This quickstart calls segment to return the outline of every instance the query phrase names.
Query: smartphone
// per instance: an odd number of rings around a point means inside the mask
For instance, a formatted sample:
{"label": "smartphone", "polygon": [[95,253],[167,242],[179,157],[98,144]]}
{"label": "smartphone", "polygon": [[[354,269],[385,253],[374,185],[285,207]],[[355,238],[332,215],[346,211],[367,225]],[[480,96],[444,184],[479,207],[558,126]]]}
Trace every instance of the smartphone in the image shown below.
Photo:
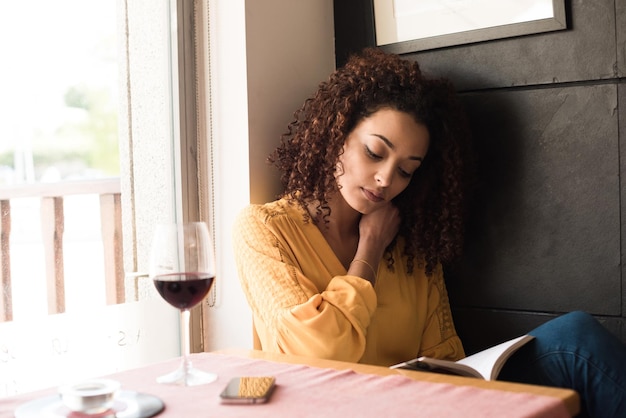
{"label": "smartphone", "polygon": [[220,395],[222,403],[250,404],[263,403],[268,401],[275,387],[275,378],[271,376],[261,376],[257,377],[236,377],[230,380],[230,381]]}

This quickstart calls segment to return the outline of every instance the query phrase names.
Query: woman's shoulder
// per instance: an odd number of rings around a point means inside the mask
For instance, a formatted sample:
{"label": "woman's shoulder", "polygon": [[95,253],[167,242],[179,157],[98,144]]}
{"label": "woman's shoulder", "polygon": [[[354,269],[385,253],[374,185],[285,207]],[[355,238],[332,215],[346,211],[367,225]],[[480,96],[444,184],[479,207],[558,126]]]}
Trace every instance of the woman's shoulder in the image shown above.
{"label": "woman's shoulder", "polygon": [[251,223],[259,223],[267,226],[278,223],[289,222],[302,222],[303,218],[303,213],[297,202],[283,198],[278,200],[262,204],[252,204],[244,208],[240,213],[238,217],[238,223],[250,224]]}

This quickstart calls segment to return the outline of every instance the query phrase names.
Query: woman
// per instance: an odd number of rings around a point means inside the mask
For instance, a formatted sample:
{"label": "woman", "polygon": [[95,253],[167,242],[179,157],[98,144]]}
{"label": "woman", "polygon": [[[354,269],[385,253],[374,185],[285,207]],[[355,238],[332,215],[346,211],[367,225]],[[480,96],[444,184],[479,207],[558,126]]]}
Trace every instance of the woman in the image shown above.
{"label": "woman", "polygon": [[[389,366],[421,355],[452,360],[463,358],[464,352],[453,323],[441,266],[457,257],[461,250],[468,189],[471,185],[472,159],[465,119],[449,82],[424,77],[416,63],[370,48],[335,72],[300,109],[270,160],[280,169],[285,190],[281,199],[264,205],[252,205],[241,213],[234,228],[234,249],[242,285],[253,313],[255,326],[263,350]],[[503,372],[507,379],[575,388],[595,417],[626,406],[626,348],[587,314],[577,313],[556,319],[534,331],[537,338],[509,360]],[[558,366],[539,363],[557,342],[570,344],[576,335],[593,335],[599,347],[583,358],[586,365],[597,356],[604,367],[616,369],[608,376],[602,372],[599,384],[589,384],[586,375],[580,374],[580,366],[557,354]],[[574,351],[585,341],[575,341]]]}

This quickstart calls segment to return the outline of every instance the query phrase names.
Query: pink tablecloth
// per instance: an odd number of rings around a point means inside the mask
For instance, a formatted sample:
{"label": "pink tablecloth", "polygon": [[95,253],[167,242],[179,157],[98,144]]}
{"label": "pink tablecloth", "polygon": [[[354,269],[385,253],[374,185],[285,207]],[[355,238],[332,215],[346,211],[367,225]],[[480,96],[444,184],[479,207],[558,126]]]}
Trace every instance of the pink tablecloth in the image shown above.
{"label": "pink tablecloth", "polygon": [[[159,418],[204,417],[244,417],[248,416],[273,418],[286,417],[342,417],[446,417],[479,418],[500,417],[544,417],[557,418],[569,416],[564,404],[556,398],[435,383],[415,381],[401,375],[384,377],[337,370],[279,363],[220,354],[204,353],[192,355],[193,365],[204,370],[216,372],[219,376],[217,381],[207,385],[192,387],[182,387],[157,384],[154,378],[174,369],[178,363],[178,359],[134,370],[127,371],[108,376],[121,382],[123,389],[155,395],[162,399],[166,406]],[[276,377],[277,387],[269,403],[252,405],[221,405],[218,395],[231,377],[239,376],[272,375]],[[13,411],[24,402],[55,393],[51,390],[28,394],[0,400],[0,418],[13,417]]]}

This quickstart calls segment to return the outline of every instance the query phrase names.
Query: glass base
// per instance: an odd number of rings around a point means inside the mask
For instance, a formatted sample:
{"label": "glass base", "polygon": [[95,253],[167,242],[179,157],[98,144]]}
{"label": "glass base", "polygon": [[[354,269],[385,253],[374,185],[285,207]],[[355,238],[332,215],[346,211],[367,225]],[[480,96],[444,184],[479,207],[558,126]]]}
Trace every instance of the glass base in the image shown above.
{"label": "glass base", "polygon": [[186,365],[184,361],[175,371],[159,377],[155,380],[159,383],[186,386],[194,386],[211,383],[217,379],[217,374],[206,372],[193,368],[190,363]]}

